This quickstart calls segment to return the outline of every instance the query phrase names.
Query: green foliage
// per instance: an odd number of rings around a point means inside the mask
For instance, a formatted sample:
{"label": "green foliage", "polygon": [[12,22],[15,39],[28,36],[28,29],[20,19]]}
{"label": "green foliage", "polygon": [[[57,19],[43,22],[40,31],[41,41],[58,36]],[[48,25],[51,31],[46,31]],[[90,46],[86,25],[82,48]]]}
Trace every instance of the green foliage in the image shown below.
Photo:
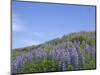
{"label": "green foliage", "polygon": [[54,60],[50,60],[44,59],[40,61],[35,62],[37,61],[33,61],[32,63],[27,63],[24,65],[23,72],[29,73],[30,72],[46,72],[53,71],[57,71],[57,67],[55,61]]}
{"label": "green foliage", "polygon": [[48,45],[44,45],[40,47],[44,50],[48,50],[49,51],[53,49],[53,47]]}
{"label": "green foliage", "polygon": [[95,69],[96,67],[96,60],[92,60],[92,56],[90,55],[91,56],[85,55],[86,59],[85,62],[86,62],[84,66],[84,69]]}
{"label": "green foliage", "polygon": [[68,65],[68,70],[73,70],[73,65],[69,64],[71,65]]}

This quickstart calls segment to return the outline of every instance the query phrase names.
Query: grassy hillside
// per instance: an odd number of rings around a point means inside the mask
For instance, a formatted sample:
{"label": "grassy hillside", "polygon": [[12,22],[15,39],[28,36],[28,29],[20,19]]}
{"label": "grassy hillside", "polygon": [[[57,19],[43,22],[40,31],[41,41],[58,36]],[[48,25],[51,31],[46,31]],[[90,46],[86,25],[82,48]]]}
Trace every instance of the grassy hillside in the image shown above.
{"label": "grassy hillside", "polygon": [[65,35],[61,38],[56,38],[52,40],[46,42],[42,44],[36,46],[32,46],[23,48],[15,49],[12,50],[12,73],[28,73],[45,72],[61,71],[76,70],[93,69],[97,68],[96,67],[96,57],[95,59],[96,53],[96,47],[95,49],[96,41],[95,32],[87,32],[83,31],[81,32],[73,33],[66,35]]}

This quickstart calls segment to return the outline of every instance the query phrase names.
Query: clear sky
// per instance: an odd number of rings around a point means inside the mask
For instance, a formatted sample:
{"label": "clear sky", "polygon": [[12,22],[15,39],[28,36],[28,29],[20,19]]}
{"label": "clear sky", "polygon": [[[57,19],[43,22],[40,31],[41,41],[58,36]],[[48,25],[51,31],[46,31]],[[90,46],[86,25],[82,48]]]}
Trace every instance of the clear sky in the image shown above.
{"label": "clear sky", "polygon": [[12,36],[13,40],[12,45],[13,48],[17,48],[24,47],[32,45],[36,45],[52,39],[54,38],[61,37],[65,34],[68,34],[72,32],[89,31],[94,31],[95,29],[95,6],[87,6],[71,5],[65,4],[67,5],[61,4],[53,4],[41,3],[23,2],[13,2],[12,7]]}

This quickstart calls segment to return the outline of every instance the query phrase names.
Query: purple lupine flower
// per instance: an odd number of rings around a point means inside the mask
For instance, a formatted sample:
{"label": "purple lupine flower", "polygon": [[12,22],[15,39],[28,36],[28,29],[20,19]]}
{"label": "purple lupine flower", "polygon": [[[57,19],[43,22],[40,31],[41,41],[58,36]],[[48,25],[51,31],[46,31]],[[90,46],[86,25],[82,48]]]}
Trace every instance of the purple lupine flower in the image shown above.
{"label": "purple lupine flower", "polygon": [[14,62],[13,63],[13,69],[14,73],[16,73],[20,71],[23,65],[23,57],[22,56],[18,56]]}
{"label": "purple lupine flower", "polygon": [[44,58],[48,58],[48,51],[46,50],[42,50],[42,57]]}
{"label": "purple lupine flower", "polygon": [[68,52],[64,52],[66,53],[65,56],[65,60],[68,65],[70,64],[70,61],[71,59],[69,51],[66,51]]}
{"label": "purple lupine flower", "polygon": [[69,51],[67,49],[66,53],[65,51],[63,55],[66,66],[67,67],[65,67],[67,71],[68,67],[69,63],[70,64],[71,59]]}
{"label": "purple lupine flower", "polygon": [[33,58],[33,54],[32,53],[28,53],[27,56],[27,58],[28,62],[32,62]]}
{"label": "purple lupine flower", "polygon": [[92,58],[94,61],[96,54],[96,52],[95,47],[92,47]]}
{"label": "purple lupine flower", "polygon": [[54,57],[57,62],[60,58],[59,59],[60,55],[59,53],[60,51],[59,50],[55,50],[55,55],[54,53],[55,57]]}
{"label": "purple lupine flower", "polygon": [[24,56],[23,54],[23,63],[26,64],[24,63],[28,62],[27,55],[29,54],[25,54]]}
{"label": "purple lupine flower", "polygon": [[50,51],[50,54],[51,58],[56,60],[57,58],[57,50],[54,49]]}
{"label": "purple lupine flower", "polygon": [[78,68],[78,56],[76,56],[73,58],[74,62],[74,70],[77,70]]}
{"label": "purple lupine flower", "polygon": [[67,50],[67,53],[65,49],[61,49],[56,51],[57,55],[57,57],[55,57],[59,60],[55,60],[58,62],[58,67],[59,65],[60,70],[64,70],[62,71],[67,70],[68,66],[69,63],[70,65],[70,54]]}
{"label": "purple lupine flower", "polygon": [[71,49],[70,53],[71,51],[71,55],[73,59],[73,66],[74,70],[77,70],[78,68],[78,55],[77,51],[75,47],[71,48]]}
{"label": "purple lupine flower", "polygon": [[87,55],[90,55],[91,50],[89,45],[86,45],[86,51]]}
{"label": "purple lupine flower", "polygon": [[77,47],[78,53],[81,59],[82,64],[84,65],[85,63],[85,59],[83,50],[79,47],[78,48]]}
{"label": "purple lupine flower", "polygon": [[60,60],[63,55],[62,51],[63,52],[64,51],[60,49],[59,51],[59,49],[55,52],[57,53],[56,57],[57,55],[57,60]]}
{"label": "purple lupine flower", "polygon": [[42,53],[41,49],[36,49],[34,52],[35,61],[36,60],[40,60],[42,57]]}
{"label": "purple lupine flower", "polygon": [[15,66],[16,64],[19,69],[23,64],[23,59],[20,55],[19,57],[17,57],[15,64]]}
{"label": "purple lupine flower", "polygon": [[65,51],[64,49],[59,49],[61,50],[57,50],[57,54],[60,56],[61,60],[65,54],[64,55]]}

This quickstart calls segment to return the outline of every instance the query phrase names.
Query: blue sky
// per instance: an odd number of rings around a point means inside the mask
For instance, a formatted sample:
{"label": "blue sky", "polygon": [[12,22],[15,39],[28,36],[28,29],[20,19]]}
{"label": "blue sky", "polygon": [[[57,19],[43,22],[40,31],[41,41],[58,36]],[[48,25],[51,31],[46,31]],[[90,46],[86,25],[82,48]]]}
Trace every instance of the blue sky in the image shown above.
{"label": "blue sky", "polygon": [[74,5],[52,4],[41,3],[23,2],[13,2],[12,7],[12,32],[13,30],[12,34],[13,40],[12,46],[13,48],[17,48],[24,47],[32,45],[36,45],[44,42],[58,37],[62,37],[64,34],[68,34],[72,32],[89,31],[94,31],[95,29],[95,7],[93,6],[84,6]]}

